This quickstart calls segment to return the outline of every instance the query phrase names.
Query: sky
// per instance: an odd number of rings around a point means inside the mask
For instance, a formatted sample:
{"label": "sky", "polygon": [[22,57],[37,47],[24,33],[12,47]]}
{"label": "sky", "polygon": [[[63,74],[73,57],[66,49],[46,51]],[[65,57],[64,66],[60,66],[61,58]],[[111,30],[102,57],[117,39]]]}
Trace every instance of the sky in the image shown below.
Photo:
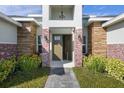
{"label": "sky", "polygon": [[114,15],[120,15],[118,14],[124,13],[124,5],[87,5],[85,6],[84,7],[84,11],[83,9],[84,14],[89,15],[94,15],[101,16]]}
{"label": "sky", "polygon": [[[83,8],[82,14],[89,15],[105,16],[110,15],[118,15],[122,13],[124,13],[124,5],[84,5],[84,10]],[[7,15],[16,15],[25,16],[29,14],[40,14],[42,13],[42,9],[41,6],[35,5],[0,5],[0,12],[2,12]]]}

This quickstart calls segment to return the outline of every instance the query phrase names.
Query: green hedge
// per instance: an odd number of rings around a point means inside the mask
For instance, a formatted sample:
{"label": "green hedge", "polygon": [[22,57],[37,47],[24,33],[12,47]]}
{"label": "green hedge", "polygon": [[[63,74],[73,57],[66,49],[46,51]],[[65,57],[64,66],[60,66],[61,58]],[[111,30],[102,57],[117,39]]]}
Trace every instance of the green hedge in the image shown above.
{"label": "green hedge", "polygon": [[23,71],[30,71],[39,67],[41,63],[41,58],[39,56],[35,55],[30,56],[26,55],[23,55],[19,57],[18,60],[18,65],[20,70]]}
{"label": "green hedge", "polygon": [[100,72],[101,73],[106,72],[110,75],[114,77],[119,80],[123,81],[124,83],[124,61],[118,60],[120,59],[110,58],[106,58],[102,56],[97,55],[91,56],[91,55],[87,57],[84,57],[83,59],[84,63],[84,67],[85,66],[90,70],[94,72]]}
{"label": "green hedge", "polygon": [[16,62],[14,57],[10,59],[6,59],[0,60],[0,82],[1,82],[7,78],[9,74],[13,72],[15,68]]}

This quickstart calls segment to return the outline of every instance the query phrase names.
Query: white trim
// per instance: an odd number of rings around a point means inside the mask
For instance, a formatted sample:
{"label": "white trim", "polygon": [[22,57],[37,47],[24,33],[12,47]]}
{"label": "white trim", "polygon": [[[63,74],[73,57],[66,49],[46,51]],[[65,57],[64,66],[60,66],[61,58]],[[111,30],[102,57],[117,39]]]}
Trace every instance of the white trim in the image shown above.
{"label": "white trim", "polygon": [[15,25],[20,26],[18,27],[22,27],[21,23],[17,22],[16,21],[12,19],[0,12],[0,18],[1,18],[9,22],[14,24]]}
{"label": "white trim", "polygon": [[92,23],[93,22],[98,22],[103,21],[107,21],[113,18],[114,17],[91,17],[90,19],[89,17],[88,24],[88,25]]}
{"label": "white trim", "polygon": [[30,21],[31,21],[35,23],[39,26],[40,26],[39,22],[33,18],[28,18],[24,17],[26,18],[16,17],[12,17],[13,20],[18,21],[27,21],[25,22]]}
{"label": "white trim", "polygon": [[18,44],[15,42],[0,42],[0,44]]}
{"label": "white trim", "polygon": [[107,27],[121,21],[124,20],[124,13],[122,13],[122,14],[114,18],[107,22],[102,25],[102,27]]}
{"label": "white trim", "polygon": [[28,14],[28,17],[42,17],[42,14]]}

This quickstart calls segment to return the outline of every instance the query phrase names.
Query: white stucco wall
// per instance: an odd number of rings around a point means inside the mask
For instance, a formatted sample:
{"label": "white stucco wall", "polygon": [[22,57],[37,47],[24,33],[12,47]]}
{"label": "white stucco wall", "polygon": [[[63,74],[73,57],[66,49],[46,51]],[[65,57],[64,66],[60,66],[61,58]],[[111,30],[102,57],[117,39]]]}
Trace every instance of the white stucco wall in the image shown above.
{"label": "white stucco wall", "polygon": [[0,43],[13,44],[17,44],[17,27],[18,26],[14,25],[13,24],[3,20],[4,19],[0,19]]}
{"label": "white stucco wall", "polygon": [[49,18],[55,20],[59,20],[60,18],[59,19],[61,9],[63,9],[64,14],[65,16],[64,20],[72,20],[73,18],[73,12],[74,6],[73,5],[71,6],[62,6],[64,7],[58,6],[53,6],[55,7],[51,6],[50,7],[50,13],[49,11],[50,15]]}
{"label": "white stucco wall", "polygon": [[124,21],[122,22],[120,22],[108,27],[107,30],[107,44],[124,44]]}
{"label": "white stucco wall", "polygon": [[[49,20],[49,15],[52,16],[48,13],[52,12],[48,10],[50,9],[49,7],[51,6],[47,5],[43,5],[42,8],[42,14],[43,18],[42,23],[42,27],[43,29],[47,29],[51,30],[52,33],[51,35],[50,33],[50,56],[51,57],[50,60],[52,63],[52,34],[64,34],[72,34],[72,39],[74,42],[75,35],[73,31],[69,29],[65,29],[65,28],[69,28],[82,29],[82,5],[75,5],[74,8],[73,20]],[[74,62],[75,58],[74,53],[76,51],[73,51],[73,58],[72,62],[69,62],[69,64],[63,66],[67,67],[65,66],[69,67],[73,67],[75,66]],[[63,29],[58,29],[58,28],[62,28]],[[55,29],[50,29],[53,28]]]}
{"label": "white stucco wall", "polygon": [[43,5],[42,10],[43,8],[43,25],[42,23],[43,27],[43,28],[50,27],[73,27],[82,28],[82,19],[81,21],[82,17],[82,6],[80,5],[75,5],[74,10],[74,19],[72,20],[49,20],[49,6],[47,5]]}

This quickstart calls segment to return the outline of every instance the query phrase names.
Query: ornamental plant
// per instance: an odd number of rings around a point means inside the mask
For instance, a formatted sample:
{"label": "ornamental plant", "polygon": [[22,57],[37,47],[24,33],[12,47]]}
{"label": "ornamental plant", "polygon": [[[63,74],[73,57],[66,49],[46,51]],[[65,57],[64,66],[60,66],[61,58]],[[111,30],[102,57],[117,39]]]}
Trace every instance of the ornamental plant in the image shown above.
{"label": "ornamental plant", "polygon": [[15,57],[11,57],[13,58],[5,59],[0,60],[0,82],[4,81],[9,75],[10,74],[14,72],[16,63]]}
{"label": "ornamental plant", "polygon": [[41,63],[41,58],[37,55],[33,55],[31,56],[27,55],[23,55],[19,57],[18,60],[18,66],[21,71],[31,71],[39,67]]}

